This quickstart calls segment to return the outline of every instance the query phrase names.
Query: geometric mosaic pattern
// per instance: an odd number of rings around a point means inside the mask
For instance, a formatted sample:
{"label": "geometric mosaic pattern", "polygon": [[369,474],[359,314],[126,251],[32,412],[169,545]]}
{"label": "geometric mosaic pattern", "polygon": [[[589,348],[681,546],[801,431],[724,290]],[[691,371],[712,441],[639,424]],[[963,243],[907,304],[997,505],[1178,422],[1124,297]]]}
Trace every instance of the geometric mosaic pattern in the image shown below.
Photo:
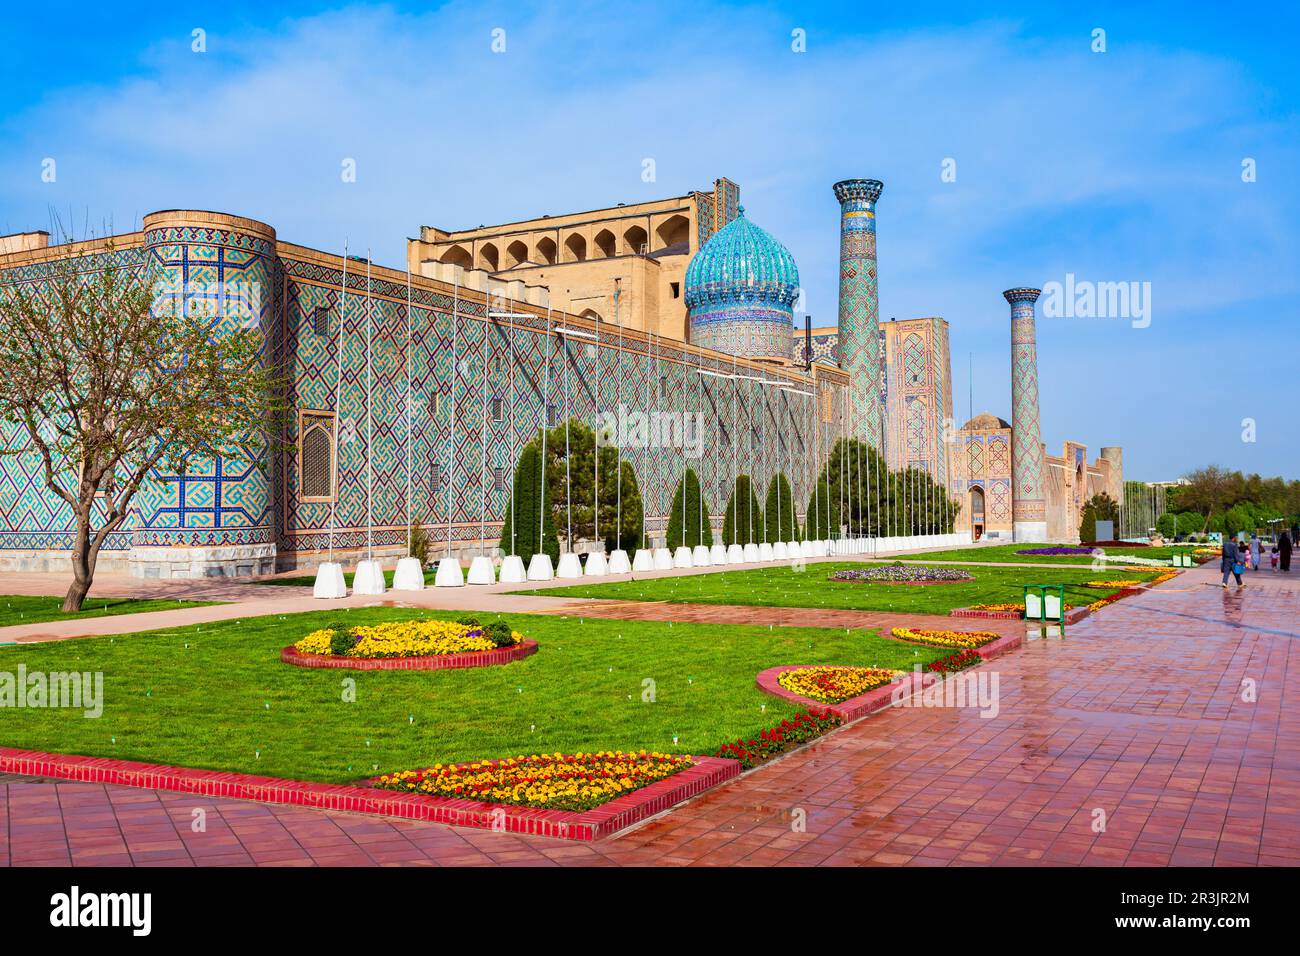
{"label": "geometric mosaic pattern", "polygon": [[1016,522],[1044,521],[1046,517],[1043,450],[1041,441],[1039,387],[1037,368],[1034,304],[1041,290],[1020,288],[1006,291],[1004,295],[1011,307],[1012,345],[1012,433],[1013,515]]}
{"label": "geometric mosaic pattern", "polygon": [[841,207],[841,231],[838,329],[841,366],[851,375],[850,420],[854,433],[879,450],[882,446],[881,367],[879,350],[880,332],[878,309],[875,206],[884,184],[877,180],[847,180],[835,184],[834,190]]}

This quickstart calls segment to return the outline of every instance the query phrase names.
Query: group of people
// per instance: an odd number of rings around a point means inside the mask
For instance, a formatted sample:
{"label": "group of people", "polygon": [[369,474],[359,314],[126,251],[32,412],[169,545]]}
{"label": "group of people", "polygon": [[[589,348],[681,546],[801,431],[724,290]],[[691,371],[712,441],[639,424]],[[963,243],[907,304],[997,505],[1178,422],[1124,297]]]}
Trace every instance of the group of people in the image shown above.
{"label": "group of people", "polygon": [[[1258,571],[1261,565],[1262,546],[1257,534],[1252,533],[1248,542],[1239,542],[1234,536],[1224,536],[1221,555],[1222,587],[1228,588],[1229,576],[1234,577],[1238,588],[1246,587],[1241,576],[1246,569]],[[1290,571],[1293,543],[1290,531],[1282,530],[1268,557],[1273,570]]]}

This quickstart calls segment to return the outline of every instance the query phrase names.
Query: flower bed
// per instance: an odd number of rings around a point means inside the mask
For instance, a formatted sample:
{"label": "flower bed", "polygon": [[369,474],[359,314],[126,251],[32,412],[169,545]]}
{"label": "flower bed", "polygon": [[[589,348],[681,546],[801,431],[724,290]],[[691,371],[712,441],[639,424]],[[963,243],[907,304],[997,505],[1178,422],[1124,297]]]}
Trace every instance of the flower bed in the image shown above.
{"label": "flower bed", "polygon": [[1138,542],[1111,540],[1101,541],[1085,542],[1084,545],[1091,548],[1098,547],[1147,548],[1151,546],[1149,542]]}
{"label": "flower bed", "polygon": [[810,709],[798,713],[775,726],[761,731],[758,736],[747,740],[739,738],[733,743],[722,744],[715,756],[739,761],[744,768],[748,769],[819,736],[839,725],[841,719],[832,712]]}
{"label": "flower bed", "polygon": [[1109,589],[1118,588],[1120,589],[1131,588],[1141,583],[1136,581],[1128,580],[1099,580],[1087,582],[1082,586],[1093,589]]}
{"label": "flower bed", "polygon": [[923,670],[927,672],[942,674],[951,674],[983,662],[984,658],[974,650],[967,648],[945,657],[925,664]]}
{"label": "flower bed", "polygon": [[895,627],[891,632],[894,637],[905,640],[940,647],[949,647],[961,649],[974,649],[999,640],[1001,635],[991,632],[960,631],[917,628]]}
{"label": "flower bed", "polygon": [[859,666],[814,666],[783,671],[778,678],[779,685],[792,692],[828,704],[839,703],[890,683],[899,672],[891,669]]}
{"label": "flower bed", "polygon": [[1056,547],[1025,549],[1018,550],[1014,553],[1021,555],[1050,556],[1079,555],[1088,555],[1092,554],[1092,549],[1087,547],[1075,547],[1062,546]]}
{"label": "flower bed", "polygon": [[970,574],[962,570],[947,568],[897,564],[870,568],[862,568],[837,571],[829,575],[829,580],[846,582],[857,581],[885,583],[928,584],[962,582],[974,580]]}
{"label": "flower bed", "polygon": [[542,809],[577,811],[588,810],[691,767],[694,762],[689,756],[645,752],[604,751],[596,753],[535,755],[447,765],[439,764],[425,770],[409,770],[383,775],[372,781],[374,787],[426,795]]}
{"label": "flower bed", "polygon": [[1023,613],[1025,608],[1023,602],[1007,602],[1003,603],[991,603],[971,605],[967,610],[994,612],[994,613],[1009,612]]}
{"label": "flower bed", "polygon": [[524,637],[503,622],[497,621],[484,626],[475,619],[467,618],[460,621],[422,620],[384,623],[351,627],[339,624],[314,631],[294,644],[293,649],[304,655],[343,657],[362,660],[439,656],[514,647],[523,643]]}

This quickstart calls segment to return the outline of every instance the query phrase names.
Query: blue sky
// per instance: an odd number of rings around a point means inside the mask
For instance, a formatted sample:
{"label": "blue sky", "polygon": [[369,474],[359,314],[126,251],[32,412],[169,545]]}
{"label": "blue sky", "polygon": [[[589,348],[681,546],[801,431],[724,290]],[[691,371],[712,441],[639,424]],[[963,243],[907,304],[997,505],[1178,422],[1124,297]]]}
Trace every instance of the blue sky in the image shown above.
{"label": "blue sky", "polygon": [[[326,249],[372,247],[377,261],[401,267],[405,240],[423,223],[455,228],[683,193],[724,175],[740,183],[748,215],[792,249],[816,323],[834,323],[837,273],[836,179],[864,176],[886,181],[878,212],[881,316],[943,315],[951,324],[956,418],[985,409],[1009,416],[1008,287],[1077,280],[1151,283],[1151,324],[1139,329],[1128,318],[1039,318],[1044,439],[1053,451],[1066,439],[1124,446],[1129,477],[1163,480],[1210,461],[1250,471],[1299,477],[1300,161],[1296,10],[1224,9],[1221,4],[1006,6],[911,4],[634,4],[273,5],[230,0],[218,5],[20,7],[7,13],[0,54],[0,232],[48,227],[54,210],[65,220],[126,231],[155,208],[204,207],[265,219],[287,240]],[[356,159],[357,182],[340,181],[342,159]],[[191,52],[193,29],[206,30],[207,53]],[[41,182],[41,162],[56,159],[57,181]],[[505,29],[506,52],[490,51],[493,28]],[[642,182],[642,159],[655,159],[657,181]],[[792,52],[792,30],[806,31],[806,53]],[[1095,28],[1105,30],[1106,52],[1091,51]],[[1256,181],[1242,182],[1244,159],[1255,160]],[[1243,441],[1243,419],[1255,420],[1256,442]],[[944,160],[955,160],[956,181],[942,181]]]}

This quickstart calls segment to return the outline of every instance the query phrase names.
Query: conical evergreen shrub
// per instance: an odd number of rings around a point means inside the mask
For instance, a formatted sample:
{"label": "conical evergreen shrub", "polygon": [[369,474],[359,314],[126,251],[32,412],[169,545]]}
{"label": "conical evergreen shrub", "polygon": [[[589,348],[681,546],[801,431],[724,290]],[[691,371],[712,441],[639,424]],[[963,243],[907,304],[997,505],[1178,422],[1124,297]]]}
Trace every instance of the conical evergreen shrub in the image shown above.
{"label": "conical evergreen shrub", "polygon": [[766,541],[772,543],[794,541],[798,536],[798,526],[791,485],[785,475],[778,472],[771,480],[767,493],[765,508],[765,519]]}
{"label": "conical evergreen shrub", "polygon": [[[519,554],[526,566],[536,552],[543,551],[550,555],[553,563],[559,560],[559,542],[553,514],[548,502],[543,501],[544,485],[541,474],[541,454],[539,441],[533,440],[525,446],[516,465],[514,480],[514,507],[512,516],[510,499],[506,499],[503,528],[499,546],[505,554]],[[539,547],[539,532],[543,541]]]}
{"label": "conical evergreen shrub", "polygon": [[[666,541],[666,546],[672,550],[683,545],[694,548],[699,545],[712,546],[713,540],[710,518],[706,501],[701,515],[700,483],[696,471],[688,468],[683,479],[678,481],[670,512]],[[683,505],[685,509],[684,534],[683,529]]]}
{"label": "conical evergreen shrub", "polygon": [[762,540],[763,528],[763,512],[761,504],[757,498],[748,475],[738,475],[724,516],[723,541],[725,545],[756,543]]}

